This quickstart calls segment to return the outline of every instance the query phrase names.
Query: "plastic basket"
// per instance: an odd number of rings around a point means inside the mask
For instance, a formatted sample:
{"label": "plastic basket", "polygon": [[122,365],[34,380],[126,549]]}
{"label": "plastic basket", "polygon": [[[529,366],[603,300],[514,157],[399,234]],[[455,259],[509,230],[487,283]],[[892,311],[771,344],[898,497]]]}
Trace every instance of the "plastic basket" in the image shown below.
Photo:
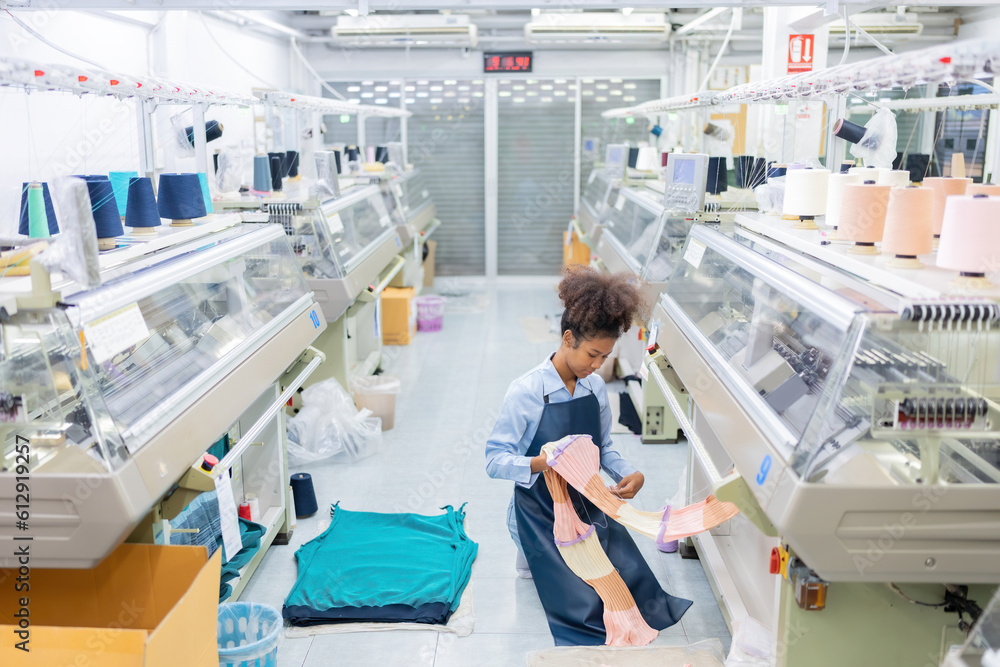
{"label": "plastic basket", "polygon": [[232,602],[219,604],[217,629],[219,662],[220,667],[277,667],[278,642],[283,622],[280,613],[271,606],[250,602]]}
{"label": "plastic basket", "polygon": [[417,327],[418,331],[438,331],[442,328],[445,303],[444,298],[436,295],[419,296],[414,299],[417,307]]}

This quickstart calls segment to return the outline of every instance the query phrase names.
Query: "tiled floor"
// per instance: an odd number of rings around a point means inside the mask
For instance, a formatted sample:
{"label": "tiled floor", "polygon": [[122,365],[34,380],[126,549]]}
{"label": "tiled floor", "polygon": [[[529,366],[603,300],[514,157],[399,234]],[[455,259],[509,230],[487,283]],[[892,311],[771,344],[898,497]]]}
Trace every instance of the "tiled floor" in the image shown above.
{"label": "tiled floor", "polygon": [[[397,399],[395,428],[385,433],[380,452],[354,465],[318,464],[309,467],[321,507],[338,501],[352,510],[436,512],[441,505],[467,503],[468,532],[479,544],[479,555],[473,569],[475,632],[466,638],[426,630],[321,635],[311,638],[283,639],[278,660],[282,667],[341,665],[434,665],[439,666],[524,665],[526,652],[553,646],[533,583],[514,577],[515,549],[505,528],[506,510],[513,486],[509,482],[489,479],[484,470],[483,448],[509,383],[554,349],[553,343],[530,343],[518,323],[520,317],[541,317],[557,311],[559,304],[551,284],[467,288],[486,293],[486,307],[446,313],[443,331],[418,334],[411,346],[386,348],[384,369],[402,380],[402,391]],[[635,539],[667,591],[696,601],[680,623],[660,634],[657,644],[681,644],[719,636],[728,650],[730,635],[699,562],[659,553],[651,541],[640,536]],[[642,509],[655,510],[674,494],[686,457],[686,445],[643,445],[636,435],[615,435],[615,441],[625,457],[644,473],[647,483],[635,501]],[[280,607],[296,576],[294,550],[326,528],[329,515],[323,512],[298,522],[292,545],[271,548],[242,598]],[[464,284],[449,281],[451,290]]]}

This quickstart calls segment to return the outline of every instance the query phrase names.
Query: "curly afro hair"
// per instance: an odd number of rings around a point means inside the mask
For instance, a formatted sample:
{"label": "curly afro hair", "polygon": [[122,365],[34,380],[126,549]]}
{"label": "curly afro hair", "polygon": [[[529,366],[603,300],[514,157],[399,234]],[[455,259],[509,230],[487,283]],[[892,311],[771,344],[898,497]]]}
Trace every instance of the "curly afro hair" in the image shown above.
{"label": "curly afro hair", "polygon": [[571,331],[578,345],[583,341],[598,338],[618,338],[630,328],[635,319],[642,316],[646,308],[642,294],[627,274],[607,274],[585,266],[569,266],[558,286],[558,294],[565,307],[561,320],[561,331]]}

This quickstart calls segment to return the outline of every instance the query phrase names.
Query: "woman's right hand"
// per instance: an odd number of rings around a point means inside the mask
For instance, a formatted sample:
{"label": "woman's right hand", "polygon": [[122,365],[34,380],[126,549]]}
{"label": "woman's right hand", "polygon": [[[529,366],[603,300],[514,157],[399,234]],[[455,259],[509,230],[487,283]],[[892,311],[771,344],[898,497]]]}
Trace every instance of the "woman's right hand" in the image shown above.
{"label": "woman's right hand", "polygon": [[531,473],[538,473],[548,469],[546,454],[543,453],[531,458]]}

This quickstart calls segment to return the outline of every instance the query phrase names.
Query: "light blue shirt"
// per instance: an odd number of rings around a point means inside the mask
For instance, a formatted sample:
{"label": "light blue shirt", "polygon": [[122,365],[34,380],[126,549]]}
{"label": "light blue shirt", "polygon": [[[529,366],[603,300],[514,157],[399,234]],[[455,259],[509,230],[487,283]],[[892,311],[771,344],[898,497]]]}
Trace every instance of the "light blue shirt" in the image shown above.
{"label": "light blue shirt", "polygon": [[545,404],[544,397],[548,395],[550,403],[564,402],[594,393],[600,406],[600,418],[602,439],[600,460],[602,468],[618,483],[624,477],[636,471],[613,446],[611,435],[612,418],[604,380],[595,374],[578,380],[572,397],[551,361],[548,357],[540,364],[513,382],[507,392],[500,415],[486,445],[486,470],[490,477],[498,479],[509,479],[524,487],[531,487],[540,473],[530,473],[530,458],[525,455],[536,433]]}

